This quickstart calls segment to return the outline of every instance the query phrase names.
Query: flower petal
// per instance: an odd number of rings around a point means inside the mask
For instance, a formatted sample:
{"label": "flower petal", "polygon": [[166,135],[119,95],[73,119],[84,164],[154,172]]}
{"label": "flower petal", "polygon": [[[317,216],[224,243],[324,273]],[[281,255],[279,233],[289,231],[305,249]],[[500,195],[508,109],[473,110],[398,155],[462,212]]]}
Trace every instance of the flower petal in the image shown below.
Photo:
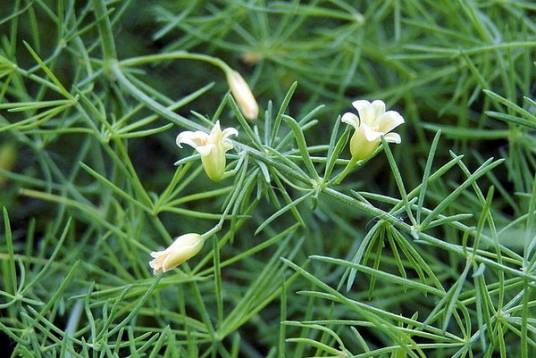
{"label": "flower petal", "polygon": [[208,144],[200,146],[199,146],[195,148],[202,157],[207,156],[210,154],[215,146],[214,144]]}
{"label": "flower petal", "polygon": [[219,120],[217,120],[214,125],[210,133],[210,136],[213,140],[217,138],[222,133],[220,124]]}
{"label": "flower petal", "polygon": [[346,112],[348,113],[344,113],[341,119],[342,122],[348,124],[352,126],[356,129],[359,127],[359,118],[354,114],[350,112]]}
{"label": "flower petal", "polygon": [[400,144],[401,142],[401,138],[399,134],[397,133],[389,133],[384,136],[386,142]]}
{"label": "flower petal", "polygon": [[371,110],[374,118],[373,121],[379,120],[377,119],[385,113],[385,109],[386,107],[384,102],[380,100],[374,100],[371,104]]}
{"label": "flower petal", "polygon": [[191,132],[193,131],[184,131],[179,134],[176,139],[176,143],[181,149],[183,143],[191,146],[194,148],[196,148],[203,145],[207,142],[209,135],[206,133],[199,131]]}
{"label": "flower petal", "polygon": [[223,131],[223,137],[224,139],[230,137],[230,136],[234,136],[238,135],[238,131],[234,128],[225,128]]}
{"label": "flower petal", "polygon": [[372,104],[369,101],[365,100],[357,100],[352,102],[353,107],[354,107],[359,113],[362,109],[367,108]]}
{"label": "flower petal", "polygon": [[154,258],[157,258],[161,256],[166,252],[164,251],[154,251],[150,253],[150,256]]}
{"label": "flower petal", "polygon": [[372,127],[376,125],[378,118],[385,113],[385,103],[380,100],[376,100],[371,103],[371,102],[364,100],[358,100],[351,103],[357,110],[359,114],[359,118],[361,123],[365,123]]}
{"label": "flower petal", "polygon": [[167,255],[162,255],[150,261],[149,264],[150,267],[153,268],[153,273],[156,274],[162,271],[162,265]]}
{"label": "flower petal", "polygon": [[360,128],[363,132],[367,141],[372,142],[378,140],[381,136],[385,134],[386,133],[376,131],[369,126],[368,124],[364,123],[362,123],[360,127]]}
{"label": "flower petal", "polygon": [[151,260],[149,263],[149,266],[154,269],[156,269],[158,265],[158,263],[156,259],[153,259],[155,260]]}
{"label": "flower petal", "polygon": [[371,104],[369,101],[363,100],[357,100],[353,102],[352,103],[352,104],[359,114],[359,119],[360,123],[366,123],[370,125],[372,123],[368,120],[371,114],[370,112]]}
{"label": "flower petal", "polygon": [[368,101],[363,100],[359,100],[352,103],[354,107],[358,110],[360,123],[362,124],[365,123],[372,127],[375,125],[376,119],[376,105],[374,105]]}
{"label": "flower petal", "polygon": [[231,136],[235,136],[238,135],[238,131],[234,128],[225,128],[222,133],[223,138],[223,142],[222,144],[225,152],[227,152],[228,151],[234,147],[233,143],[228,139],[227,138]]}
{"label": "flower petal", "polygon": [[386,133],[391,131],[395,128],[404,123],[404,119],[403,118],[398,112],[394,111],[389,111],[385,113],[379,118],[378,128],[382,131]]}

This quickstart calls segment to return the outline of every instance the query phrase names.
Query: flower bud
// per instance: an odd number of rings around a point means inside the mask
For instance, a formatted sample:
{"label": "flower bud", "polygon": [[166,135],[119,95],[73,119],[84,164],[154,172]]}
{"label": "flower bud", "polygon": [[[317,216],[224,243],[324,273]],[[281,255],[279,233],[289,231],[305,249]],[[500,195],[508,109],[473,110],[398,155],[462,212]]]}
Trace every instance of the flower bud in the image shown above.
{"label": "flower bud", "polygon": [[241,60],[245,63],[249,65],[254,65],[261,61],[263,59],[263,55],[262,54],[258,52],[249,51],[244,53],[241,56]]}
{"label": "flower bud", "polygon": [[166,272],[178,266],[197,254],[202,249],[204,242],[202,235],[191,233],[180,236],[166,249],[162,251],[155,251],[150,253],[153,258],[149,263],[150,267],[153,269],[153,273],[157,274],[161,272]]}
{"label": "flower bud", "polygon": [[227,79],[231,92],[239,107],[245,117],[250,120],[255,120],[258,116],[259,110],[258,105],[255,99],[249,86],[241,75],[236,71],[231,70],[227,72]]}

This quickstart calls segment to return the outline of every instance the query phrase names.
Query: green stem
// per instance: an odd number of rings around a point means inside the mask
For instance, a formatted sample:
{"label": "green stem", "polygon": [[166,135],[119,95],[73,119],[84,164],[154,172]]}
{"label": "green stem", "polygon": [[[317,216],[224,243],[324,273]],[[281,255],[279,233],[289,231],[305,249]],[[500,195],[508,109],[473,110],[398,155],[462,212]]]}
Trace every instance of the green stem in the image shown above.
{"label": "green stem", "polygon": [[332,182],[336,185],[340,183],[354,168],[357,164],[358,160],[353,157],[352,157],[350,161],[349,161],[344,169],[334,178]]}
{"label": "green stem", "polygon": [[109,68],[111,62],[115,61],[117,58],[113,35],[111,25],[106,7],[104,0],[92,0],[93,9],[97,20],[97,24],[99,33],[101,39],[105,71]]}
{"label": "green stem", "polygon": [[125,67],[132,66],[137,66],[149,63],[156,62],[174,60],[179,59],[196,60],[206,62],[220,68],[226,74],[232,70],[225,62],[218,58],[202,54],[186,52],[187,51],[177,51],[173,52],[158,54],[135,57],[120,61],[120,65]]}
{"label": "green stem", "polygon": [[174,112],[157,102],[140,90],[131,82],[126,78],[121,69],[118,62],[116,62],[111,64],[111,71],[119,83],[135,98],[160,115],[183,127],[190,129],[201,130],[205,130],[205,128],[194,122]]}
{"label": "green stem", "polygon": [[[147,95],[126,78],[120,66],[120,62],[116,62],[112,64],[111,69],[113,74],[117,80],[132,96],[164,118],[165,118],[182,127],[192,130],[199,130],[207,132],[207,128],[172,111],[168,108],[162,105]],[[283,172],[288,176],[299,180],[305,183],[310,183],[309,179],[303,177],[294,171],[282,165],[277,161],[267,156],[265,152],[261,152],[240,142],[232,141],[239,149],[247,151],[250,154],[257,159],[277,168]]]}

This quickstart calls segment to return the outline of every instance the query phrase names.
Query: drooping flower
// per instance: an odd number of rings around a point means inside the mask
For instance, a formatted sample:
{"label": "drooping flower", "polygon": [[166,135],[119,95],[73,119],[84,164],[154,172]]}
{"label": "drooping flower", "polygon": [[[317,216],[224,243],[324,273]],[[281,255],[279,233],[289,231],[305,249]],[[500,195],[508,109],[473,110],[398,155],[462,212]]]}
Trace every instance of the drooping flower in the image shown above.
{"label": "drooping flower", "polygon": [[153,273],[157,274],[161,272],[166,272],[178,266],[197,254],[202,248],[204,243],[204,239],[200,234],[190,233],[178,237],[167,249],[160,251],[154,251],[150,253],[153,258],[149,263],[150,267],[153,269]]}
{"label": "drooping flower", "polygon": [[242,76],[238,72],[233,70],[230,70],[226,72],[227,77],[227,81],[230,88],[231,92],[239,107],[242,112],[246,118],[250,120],[254,120],[258,117],[259,109],[258,105],[249,86]]}
{"label": "drooping flower", "polygon": [[352,103],[360,115],[358,116],[353,113],[347,112],[342,116],[341,121],[354,127],[355,131],[350,141],[350,150],[353,158],[357,160],[363,160],[367,159],[372,155],[379,145],[381,141],[381,137],[384,137],[387,142],[394,143],[400,143],[401,139],[400,135],[396,133],[389,133],[395,128],[404,123],[403,117],[396,111],[385,111],[385,103],[379,99],[371,102],[364,100],[357,100]]}
{"label": "drooping flower", "polygon": [[207,176],[212,180],[217,182],[222,179],[225,170],[226,162],[225,153],[229,150],[233,148],[233,143],[227,138],[233,135],[237,135],[238,131],[233,128],[226,128],[222,132],[219,121],[217,121],[209,134],[201,131],[186,131],[182,132],[177,136],[176,141],[177,145],[182,148],[182,143],[192,146],[201,156],[202,163]]}

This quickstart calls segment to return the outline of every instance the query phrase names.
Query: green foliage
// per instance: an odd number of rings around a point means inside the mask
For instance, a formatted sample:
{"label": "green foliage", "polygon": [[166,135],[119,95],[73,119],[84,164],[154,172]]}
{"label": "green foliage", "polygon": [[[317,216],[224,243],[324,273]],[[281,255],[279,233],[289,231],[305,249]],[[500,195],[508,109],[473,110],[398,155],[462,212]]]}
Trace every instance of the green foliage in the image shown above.
{"label": "green foliage", "polygon": [[[535,92],[536,6],[529,1],[424,0],[360,1],[324,0],[302,1],[217,1],[15,0],[2,5],[0,28],[0,204],[3,208],[0,236],[0,343],[16,356],[185,356],[260,357],[345,356],[370,357],[533,357],[536,353],[536,111]],[[401,145],[382,143],[374,158],[356,163],[350,159],[348,144],[352,130],[339,120],[355,98],[381,99],[404,116]],[[228,154],[226,178],[217,184],[207,180],[197,153],[175,146],[175,137],[181,130],[209,130],[216,120],[240,132]],[[176,236],[192,232],[210,235],[201,253],[175,270],[155,276],[149,268],[150,252],[168,246]],[[253,90],[262,111],[257,121],[247,121],[227,87],[225,72],[232,69],[242,73]]]}

